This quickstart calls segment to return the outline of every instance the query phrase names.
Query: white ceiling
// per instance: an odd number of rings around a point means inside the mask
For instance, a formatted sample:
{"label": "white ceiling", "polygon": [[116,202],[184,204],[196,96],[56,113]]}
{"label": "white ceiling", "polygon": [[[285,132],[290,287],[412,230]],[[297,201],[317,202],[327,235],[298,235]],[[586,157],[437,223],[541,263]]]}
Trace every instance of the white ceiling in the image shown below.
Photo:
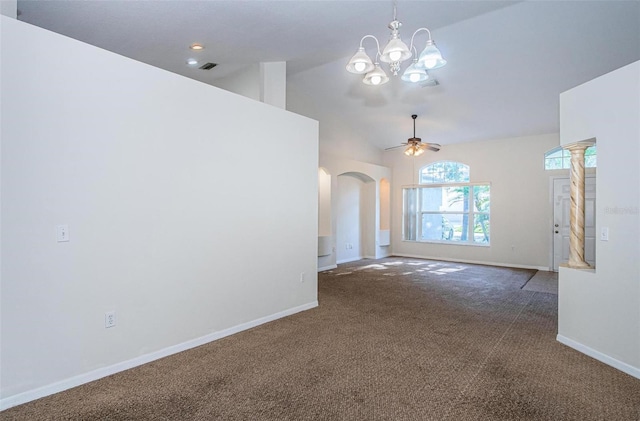
{"label": "white ceiling", "polygon": [[[393,1],[78,1],[18,1],[19,19],[164,69],[207,83],[250,64],[268,61],[287,61],[289,109],[320,120],[322,137],[358,136],[381,148],[397,145],[412,135],[411,114],[418,114],[416,134],[424,140],[443,144],[558,132],[558,95],[564,91],[640,58],[640,1],[398,1],[398,18],[403,24],[400,34],[407,44],[415,28],[427,26],[448,62],[446,67],[430,72],[441,84],[434,87],[421,87],[407,84],[394,77],[388,84],[377,87],[363,85],[359,76],[347,73],[343,68],[364,34],[374,34],[383,44],[388,37],[387,25],[392,17]],[[195,54],[187,47],[194,42],[203,43],[207,49],[197,54],[199,60],[219,63],[215,70],[205,71],[187,66],[184,61]],[[424,45],[425,33],[416,36],[418,44]],[[370,54],[373,46],[364,44]]]}

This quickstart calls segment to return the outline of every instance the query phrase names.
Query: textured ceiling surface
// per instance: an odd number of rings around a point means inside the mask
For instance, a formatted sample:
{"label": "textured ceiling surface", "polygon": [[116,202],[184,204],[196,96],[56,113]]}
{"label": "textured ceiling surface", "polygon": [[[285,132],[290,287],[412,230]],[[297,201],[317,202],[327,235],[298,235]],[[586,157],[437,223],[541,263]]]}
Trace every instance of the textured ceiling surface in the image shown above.
{"label": "textured ceiling surface", "polygon": [[[411,114],[419,114],[415,134],[424,140],[443,144],[558,132],[558,95],[565,90],[640,59],[640,1],[397,1],[397,17],[404,24],[399,33],[407,44],[415,28],[428,27],[448,62],[447,66],[430,72],[440,85],[429,87],[410,85],[392,76],[389,83],[376,87],[361,84],[361,76],[346,73],[345,65],[364,35],[373,34],[384,44],[390,34],[387,25],[393,18],[393,1],[18,1],[19,19],[143,62],[207,83],[257,62],[287,61],[287,85],[290,109],[320,121],[322,137],[357,136],[380,148],[387,148],[405,141],[413,133]],[[220,64],[214,70],[204,71],[185,65],[186,59],[195,54],[187,48],[194,41],[206,46],[197,58]],[[417,46],[424,45],[426,34],[416,36]],[[373,45],[365,44],[368,54],[375,54]]]}

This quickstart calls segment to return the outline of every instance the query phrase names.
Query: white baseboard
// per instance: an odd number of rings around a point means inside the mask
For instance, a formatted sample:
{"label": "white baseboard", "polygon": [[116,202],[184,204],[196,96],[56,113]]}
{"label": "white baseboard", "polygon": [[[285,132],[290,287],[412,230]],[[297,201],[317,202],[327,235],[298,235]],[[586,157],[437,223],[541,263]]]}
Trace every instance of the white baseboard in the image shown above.
{"label": "white baseboard", "polygon": [[558,342],[559,342],[576,350],[601,362],[617,369],[638,379],[640,379],[640,368],[632,366],[600,352],[566,337],[562,335],[558,334],[556,338]]}
{"label": "white baseboard", "polygon": [[144,355],[106,367],[95,370],[48,385],[0,399],[0,411],[76,387],[125,370],[151,362],[155,360],[200,346],[205,344],[255,327],[296,313],[318,307],[318,300],[309,303],[289,309],[229,328],[178,344]]}
{"label": "white baseboard", "polygon": [[428,256],[405,254],[397,253],[393,253],[393,256],[414,258],[421,259],[436,260],[452,262],[486,265],[492,266],[507,267],[525,269],[533,269],[543,271],[552,271],[549,267],[526,265],[515,264],[499,262],[478,261],[462,259],[454,259],[438,256]]}
{"label": "white baseboard", "polygon": [[350,262],[362,260],[364,258],[361,256],[357,257],[356,257],[340,260],[335,263],[339,264],[348,263]]}
{"label": "white baseboard", "polygon": [[336,269],[337,267],[337,265],[330,265],[328,266],[320,267],[318,268],[318,272],[320,272],[328,270]]}

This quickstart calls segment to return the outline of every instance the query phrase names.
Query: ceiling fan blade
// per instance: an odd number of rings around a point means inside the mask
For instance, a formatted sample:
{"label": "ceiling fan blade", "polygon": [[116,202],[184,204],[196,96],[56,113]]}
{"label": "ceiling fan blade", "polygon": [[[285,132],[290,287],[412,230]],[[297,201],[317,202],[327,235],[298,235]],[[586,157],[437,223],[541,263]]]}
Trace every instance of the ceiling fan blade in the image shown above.
{"label": "ceiling fan blade", "polygon": [[405,147],[410,144],[408,143],[404,142],[406,143],[401,143],[400,145],[388,148],[383,149],[385,150],[391,150],[403,147]]}
{"label": "ceiling fan blade", "polygon": [[388,148],[383,149],[386,150],[384,151],[397,149],[399,148],[407,146],[405,145],[407,144],[402,144],[400,145]]}
{"label": "ceiling fan blade", "polygon": [[440,150],[441,146],[440,144],[432,143],[427,143],[423,145],[425,145],[427,149],[431,150],[436,152]]}

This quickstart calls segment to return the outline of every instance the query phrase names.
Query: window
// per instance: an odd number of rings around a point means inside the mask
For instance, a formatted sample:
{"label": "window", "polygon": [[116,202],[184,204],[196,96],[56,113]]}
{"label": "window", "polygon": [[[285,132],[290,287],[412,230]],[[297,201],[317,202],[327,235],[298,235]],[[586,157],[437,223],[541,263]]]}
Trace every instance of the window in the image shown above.
{"label": "window", "polygon": [[[546,170],[569,169],[570,167],[570,152],[560,146],[545,153],[545,157],[544,161]],[[585,168],[595,168],[597,163],[596,154],[596,145],[593,145],[585,150]]]}
{"label": "window", "polygon": [[443,161],[434,163],[421,169],[419,174],[420,186],[403,188],[404,215],[403,226],[403,239],[409,241],[457,243],[463,243],[481,245],[488,245],[490,237],[490,184],[469,183],[469,166],[456,162]]}

